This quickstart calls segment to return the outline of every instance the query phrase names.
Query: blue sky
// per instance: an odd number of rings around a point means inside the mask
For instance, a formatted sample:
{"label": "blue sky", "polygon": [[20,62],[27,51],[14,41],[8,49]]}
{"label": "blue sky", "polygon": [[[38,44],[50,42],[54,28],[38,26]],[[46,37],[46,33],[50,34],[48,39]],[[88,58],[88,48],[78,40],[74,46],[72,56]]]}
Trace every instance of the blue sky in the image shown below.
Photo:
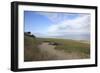
{"label": "blue sky", "polygon": [[[24,31],[26,32],[28,31],[33,32],[31,33],[38,37],[50,37],[63,38],[67,38],[73,39],[73,37],[71,38],[71,36],[75,36],[78,38],[82,38],[82,40],[84,35],[86,37],[84,38],[89,38],[90,32],[90,14],[86,14],[74,13],[66,13],[56,12],[58,13],[54,12],[44,12],[28,11],[24,11]],[[81,37],[78,37],[79,36]]]}
{"label": "blue sky", "polygon": [[25,31],[31,31],[32,33],[36,33],[34,32],[38,33],[36,32],[43,33],[41,32],[46,30],[44,29],[49,26],[50,26],[51,22],[49,19],[44,16],[40,15],[35,12],[27,11],[25,11],[25,16],[24,14],[25,18],[24,22],[25,24]]}

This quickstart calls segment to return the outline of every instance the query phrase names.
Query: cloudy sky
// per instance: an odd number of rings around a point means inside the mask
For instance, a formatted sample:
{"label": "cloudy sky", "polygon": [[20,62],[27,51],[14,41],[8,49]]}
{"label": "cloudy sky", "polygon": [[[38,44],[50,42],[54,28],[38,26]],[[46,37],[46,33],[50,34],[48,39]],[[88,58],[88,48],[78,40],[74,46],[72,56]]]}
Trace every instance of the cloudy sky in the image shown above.
{"label": "cloudy sky", "polygon": [[78,13],[68,13],[56,12],[58,13],[54,12],[40,12],[28,11],[24,11],[24,16],[25,32],[30,31],[36,36],[38,37],[57,38],[72,39],[87,40],[91,39],[90,38],[90,14]]}

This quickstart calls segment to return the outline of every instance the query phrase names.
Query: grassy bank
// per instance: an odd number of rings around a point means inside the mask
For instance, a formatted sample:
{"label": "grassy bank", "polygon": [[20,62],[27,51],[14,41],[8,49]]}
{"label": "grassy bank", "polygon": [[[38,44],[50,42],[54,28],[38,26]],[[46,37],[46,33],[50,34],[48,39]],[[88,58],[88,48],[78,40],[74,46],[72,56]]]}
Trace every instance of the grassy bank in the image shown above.
{"label": "grassy bank", "polygon": [[82,57],[80,58],[89,58],[90,56],[90,44],[88,43],[84,43],[81,41],[72,40],[68,39],[63,39],[49,38],[41,38],[41,40],[50,41],[51,42],[55,42],[59,44],[58,46],[57,44],[55,49],[60,50],[64,50],[66,52],[70,54],[70,53],[73,54],[71,53],[76,53]]}
{"label": "grassy bank", "polygon": [[[38,48],[39,41],[37,41],[37,39],[32,37],[26,36],[24,38],[24,61],[28,61],[39,60],[40,54],[40,52]],[[37,55],[37,53],[38,53],[38,54]]]}
{"label": "grassy bank", "polygon": [[[66,39],[62,39],[50,38],[35,38],[27,36],[24,36],[24,61],[35,61],[50,60],[54,60],[54,58],[47,53],[43,53],[42,51],[42,54],[38,46],[45,41],[51,42],[55,42],[59,44],[57,45],[56,45],[55,49],[61,51],[63,50],[65,53],[72,54],[77,54],[79,57],[80,55],[79,59],[88,58],[90,57],[90,44],[88,43],[84,43],[79,41]],[[74,60],[74,57],[73,58]]]}

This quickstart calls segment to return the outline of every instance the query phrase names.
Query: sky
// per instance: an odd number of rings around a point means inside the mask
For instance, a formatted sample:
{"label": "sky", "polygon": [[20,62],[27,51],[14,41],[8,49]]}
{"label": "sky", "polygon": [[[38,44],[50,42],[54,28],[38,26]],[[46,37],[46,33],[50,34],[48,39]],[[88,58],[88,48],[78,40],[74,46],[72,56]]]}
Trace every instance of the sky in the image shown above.
{"label": "sky", "polygon": [[90,39],[90,14],[82,13],[72,13],[56,12],[45,12],[29,11],[24,11],[24,31],[27,32],[29,31],[37,37],[50,38],[60,38],[69,39],[88,40]]}

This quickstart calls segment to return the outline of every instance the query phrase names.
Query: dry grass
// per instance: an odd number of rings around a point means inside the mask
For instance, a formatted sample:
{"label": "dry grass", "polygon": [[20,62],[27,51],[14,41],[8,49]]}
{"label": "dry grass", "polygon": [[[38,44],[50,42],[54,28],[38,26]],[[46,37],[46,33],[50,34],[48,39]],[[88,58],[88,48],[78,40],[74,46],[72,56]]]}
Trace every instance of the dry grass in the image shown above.
{"label": "dry grass", "polygon": [[70,54],[70,55],[74,53],[75,55],[75,53],[80,56],[80,59],[86,58],[90,58],[90,44],[89,43],[85,43],[81,41],[71,40],[67,39],[63,39],[49,38],[42,38],[42,40],[53,42],[56,42],[60,44],[61,45],[58,45],[54,48],[57,50],[63,51],[61,50],[65,51],[65,52]]}
{"label": "dry grass", "polygon": [[[67,40],[63,39],[57,39],[53,38],[55,39],[51,38],[35,38],[27,36],[25,36],[24,39],[24,61],[27,61],[25,62],[30,61],[37,61],[52,60],[56,60],[57,59],[56,56],[53,55],[47,52],[41,51],[41,48],[40,50],[39,45],[43,43],[43,41],[47,41],[60,43],[60,45],[55,45],[57,46],[53,49],[60,51],[58,52],[62,51],[66,53],[67,58],[63,58],[66,59],[80,59],[89,58],[90,56],[90,44],[86,43],[84,43],[77,41],[71,40],[65,39]],[[45,46],[44,49],[47,49]],[[50,49],[49,50],[50,52]]]}

